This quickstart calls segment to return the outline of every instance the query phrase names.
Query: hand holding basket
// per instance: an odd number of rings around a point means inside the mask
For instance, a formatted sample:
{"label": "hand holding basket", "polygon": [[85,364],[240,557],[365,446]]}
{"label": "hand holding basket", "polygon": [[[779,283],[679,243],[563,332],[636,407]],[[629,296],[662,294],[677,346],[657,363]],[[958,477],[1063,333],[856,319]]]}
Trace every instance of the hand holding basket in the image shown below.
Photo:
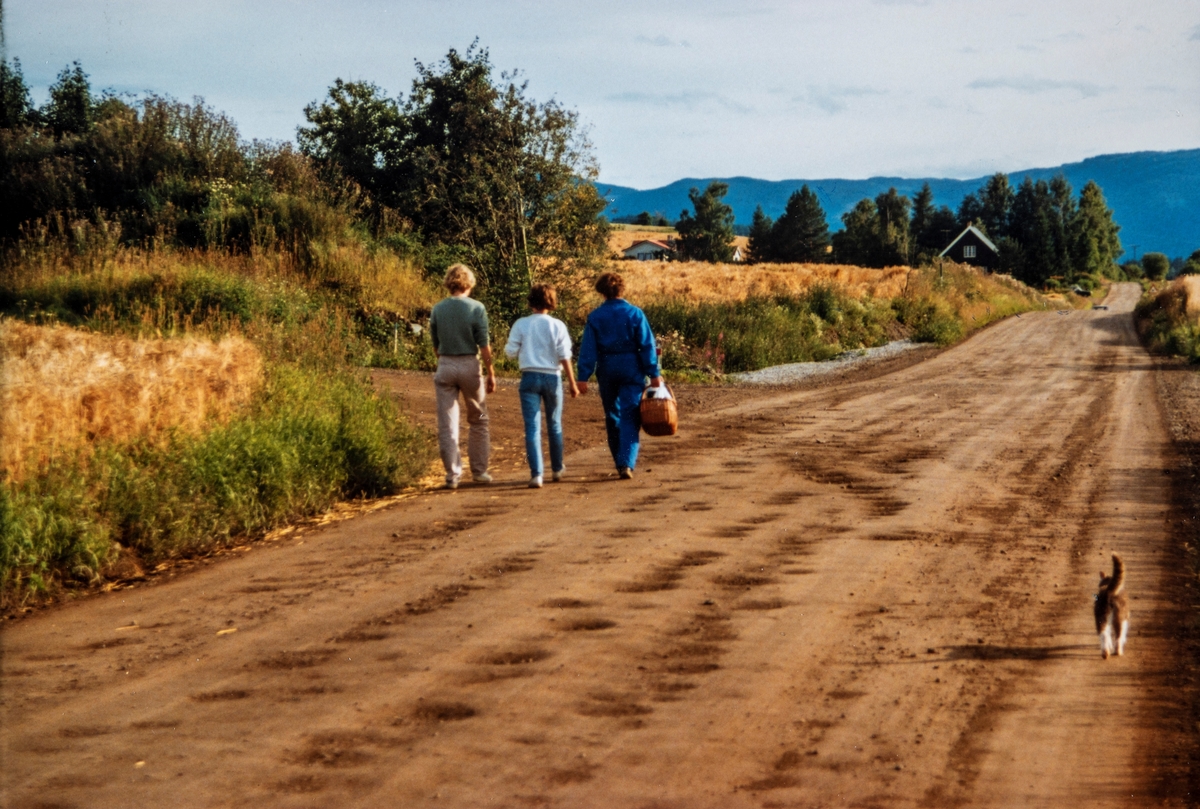
{"label": "hand holding basket", "polygon": [[678,420],[676,401],[668,387],[663,383],[658,386],[645,388],[640,405],[642,428],[649,436],[669,436],[677,434]]}

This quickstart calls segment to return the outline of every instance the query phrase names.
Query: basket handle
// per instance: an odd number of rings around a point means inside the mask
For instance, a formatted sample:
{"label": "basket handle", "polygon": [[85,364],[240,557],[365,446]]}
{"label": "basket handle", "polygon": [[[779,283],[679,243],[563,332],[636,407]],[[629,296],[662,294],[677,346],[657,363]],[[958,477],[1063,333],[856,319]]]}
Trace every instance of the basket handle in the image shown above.
{"label": "basket handle", "polygon": [[660,386],[647,386],[643,392],[643,400],[648,398],[674,400],[673,393],[664,381]]}

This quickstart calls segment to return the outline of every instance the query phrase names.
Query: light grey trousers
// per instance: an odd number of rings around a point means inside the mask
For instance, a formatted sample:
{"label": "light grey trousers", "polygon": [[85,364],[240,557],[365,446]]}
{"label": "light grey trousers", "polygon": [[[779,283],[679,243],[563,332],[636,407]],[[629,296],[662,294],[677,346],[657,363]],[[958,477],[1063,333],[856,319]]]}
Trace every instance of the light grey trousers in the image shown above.
{"label": "light grey trousers", "polygon": [[448,482],[459,480],[463,470],[459,442],[459,396],[461,392],[466,408],[466,416],[469,427],[468,436],[468,454],[471,472],[476,476],[487,473],[490,451],[489,423],[485,399],[486,389],[478,356],[468,355],[440,356],[434,379],[437,403],[439,449]]}

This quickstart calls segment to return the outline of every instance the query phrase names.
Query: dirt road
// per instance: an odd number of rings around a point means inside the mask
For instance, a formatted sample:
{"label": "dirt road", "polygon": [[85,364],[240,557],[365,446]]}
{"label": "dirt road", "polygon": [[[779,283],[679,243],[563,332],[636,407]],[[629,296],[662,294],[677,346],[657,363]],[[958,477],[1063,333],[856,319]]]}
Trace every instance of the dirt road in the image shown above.
{"label": "dirt road", "polygon": [[[500,483],[414,497],[388,510],[272,543],[185,575],[45,612],[3,630],[3,802],[10,807],[244,806],[685,807],[1184,805],[1187,782],[1186,693],[1172,686],[1180,568],[1172,540],[1171,449],[1156,398],[1153,365],[1137,345],[1129,322],[1137,288],[1117,287],[1108,310],[1013,317],[933,359],[884,376],[801,391],[727,391],[688,413],[679,439],[648,441],[635,481],[612,480],[596,420],[580,425],[565,484],[525,489],[511,390],[493,400],[511,409]],[[1126,657],[1101,661],[1090,612],[1095,582],[1114,549],[1129,563],[1134,624]],[[574,403],[572,414],[599,408],[595,398]]]}

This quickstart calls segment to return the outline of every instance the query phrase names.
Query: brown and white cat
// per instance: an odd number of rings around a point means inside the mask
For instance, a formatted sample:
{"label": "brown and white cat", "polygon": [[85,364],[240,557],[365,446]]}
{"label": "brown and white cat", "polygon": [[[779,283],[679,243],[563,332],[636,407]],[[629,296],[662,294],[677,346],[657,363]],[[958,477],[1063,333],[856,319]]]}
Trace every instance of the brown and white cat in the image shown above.
{"label": "brown and white cat", "polygon": [[1095,597],[1094,613],[1097,631],[1099,635],[1102,657],[1106,659],[1115,652],[1118,656],[1123,655],[1127,638],[1129,619],[1128,597],[1124,591],[1125,575],[1125,566],[1119,554],[1112,553],[1113,571],[1112,576],[1107,576],[1101,570],[1098,592]]}

